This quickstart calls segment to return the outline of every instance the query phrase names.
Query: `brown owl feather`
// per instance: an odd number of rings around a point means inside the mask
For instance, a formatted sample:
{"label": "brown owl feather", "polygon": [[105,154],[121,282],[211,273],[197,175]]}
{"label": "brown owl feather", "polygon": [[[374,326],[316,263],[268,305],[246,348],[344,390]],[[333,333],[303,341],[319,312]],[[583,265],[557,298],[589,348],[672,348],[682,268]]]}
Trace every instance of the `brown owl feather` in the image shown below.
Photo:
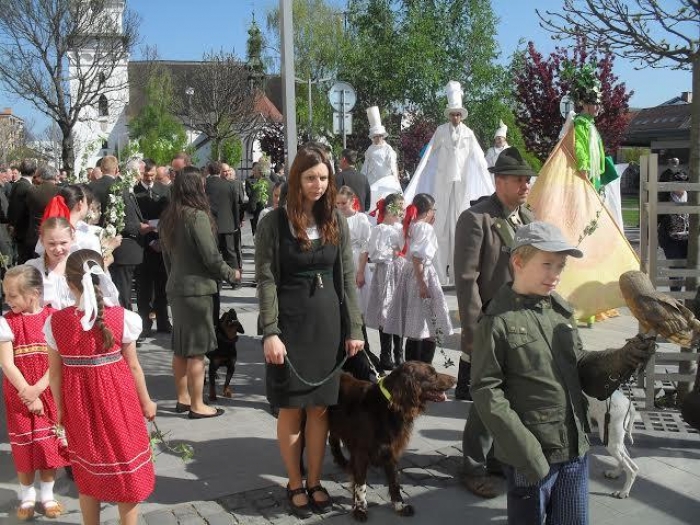
{"label": "brown owl feather", "polygon": [[682,346],[695,346],[700,335],[700,322],[695,318],[694,314],[679,301],[667,295],[657,291],[653,286],[647,275],[639,271],[628,271],[620,276],[619,283],[622,294],[631,312],[640,323],[645,333],[653,332],[665,338]]}

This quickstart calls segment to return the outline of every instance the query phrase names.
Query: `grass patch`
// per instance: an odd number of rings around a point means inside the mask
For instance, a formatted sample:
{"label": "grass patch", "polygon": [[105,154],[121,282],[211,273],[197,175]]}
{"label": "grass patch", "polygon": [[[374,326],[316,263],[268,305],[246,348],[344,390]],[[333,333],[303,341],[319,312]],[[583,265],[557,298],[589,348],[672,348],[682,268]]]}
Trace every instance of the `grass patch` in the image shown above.
{"label": "grass patch", "polygon": [[623,222],[625,227],[639,227],[639,197],[635,195],[624,195],[622,198],[622,212]]}

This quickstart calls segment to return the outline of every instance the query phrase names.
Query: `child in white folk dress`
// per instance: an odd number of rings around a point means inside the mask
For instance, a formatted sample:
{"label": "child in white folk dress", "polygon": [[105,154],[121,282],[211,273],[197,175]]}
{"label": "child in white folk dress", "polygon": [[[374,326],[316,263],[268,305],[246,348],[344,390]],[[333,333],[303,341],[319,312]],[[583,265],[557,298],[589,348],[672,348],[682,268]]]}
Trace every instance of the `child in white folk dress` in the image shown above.
{"label": "child in white folk dress", "polygon": [[[368,242],[370,237],[371,227],[367,215],[359,212],[359,200],[350,186],[341,186],[336,196],[336,206],[346,219],[349,228],[355,268],[355,278],[358,300],[363,318],[366,314],[369,298],[369,294],[372,276],[368,263]],[[368,365],[367,360],[368,357],[376,369],[381,370],[378,357],[371,353],[366,328],[363,323],[363,331],[365,342],[365,356],[360,353],[352,358],[349,358],[344,369],[359,379],[376,380]]]}
{"label": "child in white folk dress", "polygon": [[[380,365],[385,370],[390,370],[404,362],[401,335],[386,333],[383,328],[387,318],[387,312],[395,291],[402,268],[406,261],[401,255],[401,251],[404,244],[403,233],[401,226],[404,202],[401,194],[393,193],[378,201],[377,206],[377,225],[372,228],[368,245],[370,260],[375,264],[375,268],[371,285],[366,320],[367,326],[378,330],[380,338]],[[393,361],[392,358],[392,342],[393,344]]]}
{"label": "child in white folk dress", "polygon": [[47,347],[42,327],[54,309],[42,306],[43,285],[42,276],[36,268],[28,265],[20,265],[8,270],[3,282],[6,300],[11,309],[4,317],[0,317],[0,363],[3,373],[3,389],[9,438],[13,457],[20,484],[18,508],[16,514],[20,521],[31,520],[34,516],[37,494],[35,487],[36,471],[40,472],[40,486],[39,497],[45,517],[55,518],[63,514],[63,507],[55,498],[53,490],[57,468],[70,464],[53,427],[57,419],[56,406],[49,387],[49,367]]}
{"label": "child in white folk dress", "polygon": [[405,360],[418,360],[428,363],[432,363],[438,340],[453,333],[447,305],[433,262],[436,258],[438,247],[437,237],[432,225],[435,219],[435,202],[433,196],[424,193],[415,195],[412,204],[407,207],[403,222],[405,243],[404,249],[407,259],[400,276],[398,286],[390,305],[384,329],[387,333],[401,335],[407,338]]}

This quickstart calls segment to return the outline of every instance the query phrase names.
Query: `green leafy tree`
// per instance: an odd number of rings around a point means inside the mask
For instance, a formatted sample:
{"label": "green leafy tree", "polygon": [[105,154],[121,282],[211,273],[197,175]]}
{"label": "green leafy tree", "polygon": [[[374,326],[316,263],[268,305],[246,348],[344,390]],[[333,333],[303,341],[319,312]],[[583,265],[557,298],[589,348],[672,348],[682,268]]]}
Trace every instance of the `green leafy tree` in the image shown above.
{"label": "green leafy tree", "polygon": [[[446,103],[444,88],[449,80],[459,80],[464,90],[463,101],[470,114],[467,122],[484,146],[488,146],[500,118],[507,119],[512,98],[507,69],[495,63],[500,53],[495,37],[498,20],[488,0],[351,0],[349,4],[349,22],[345,42],[345,56],[340,71],[342,78],[351,82],[358,91],[358,107],[378,105],[383,113],[404,114],[439,123],[446,121],[443,113]],[[399,119],[389,121],[398,125]],[[392,130],[398,135],[399,128]]]}
{"label": "green leafy tree", "polygon": [[224,140],[216,148],[212,148],[219,151],[220,161],[235,167],[241,162],[243,154],[243,149],[241,139],[237,137]]}
{"label": "green leafy tree", "polygon": [[146,91],[146,104],[130,124],[130,137],[138,141],[139,148],[145,157],[150,158],[158,164],[166,165],[177,152],[184,150],[187,144],[186,132],[184,126],[170,111],[173,103],[173,83],[170,75],[165,69],[159,68],[147,80]]}

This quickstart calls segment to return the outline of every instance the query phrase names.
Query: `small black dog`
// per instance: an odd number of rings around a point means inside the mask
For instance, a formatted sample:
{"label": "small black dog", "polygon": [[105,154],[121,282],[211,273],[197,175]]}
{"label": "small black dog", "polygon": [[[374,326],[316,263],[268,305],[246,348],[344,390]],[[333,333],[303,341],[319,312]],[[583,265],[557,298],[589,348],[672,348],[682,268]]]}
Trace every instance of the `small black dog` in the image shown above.
{"label": "small black dog", "polygon": [[230,387],[230,383],[235,370],[235,366],[237,359],[237,353],[236,344],[239,333],[245,333],[243,328],[238,319],[236,310],[232,308],[222,315],[216,328],[217,342],[218,348],[206,354],[209,360],[209,400],[214,401],[217,399],[216,387],[216,379],[218,367],[225,366],[227,370],[223,391],[223,397],[232,398],[232,390]]}

